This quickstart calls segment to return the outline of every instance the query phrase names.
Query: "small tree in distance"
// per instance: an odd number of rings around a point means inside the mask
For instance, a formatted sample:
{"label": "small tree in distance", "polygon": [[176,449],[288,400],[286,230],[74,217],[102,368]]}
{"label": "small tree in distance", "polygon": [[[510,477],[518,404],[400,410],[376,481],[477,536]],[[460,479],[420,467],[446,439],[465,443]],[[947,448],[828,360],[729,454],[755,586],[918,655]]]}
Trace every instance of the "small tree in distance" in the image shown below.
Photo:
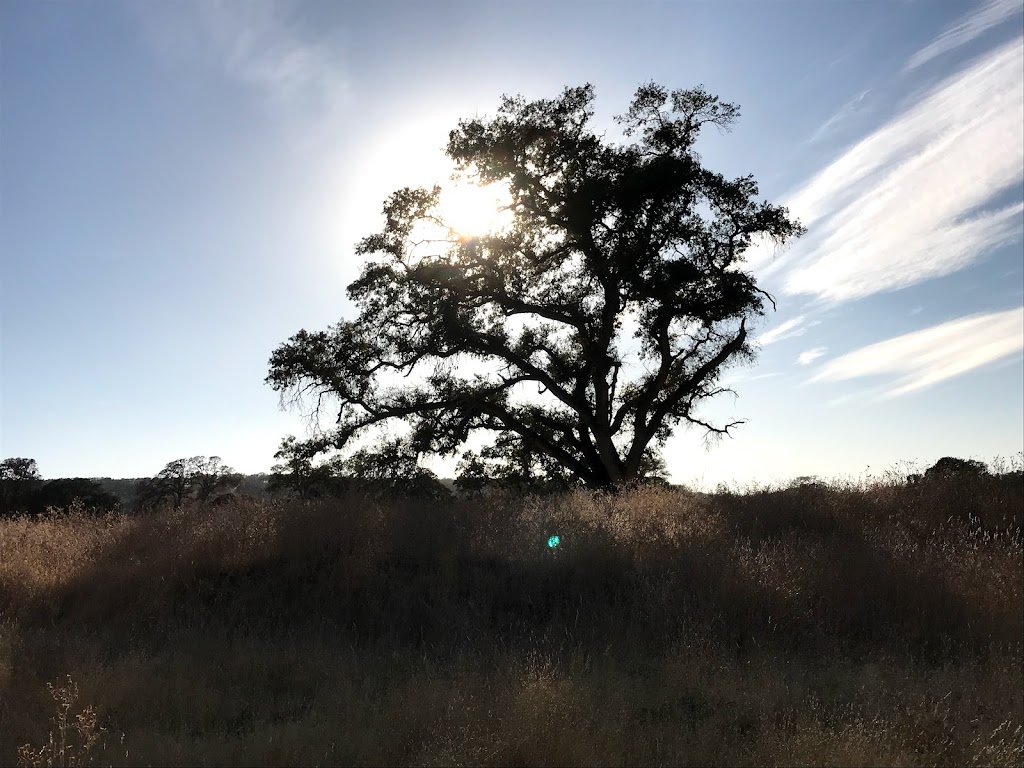
{"label": "small tree in distance", "polygon": [[34,496],[43,483],[35,458],[12,457],[0,461],[0,514],[10,514],[28,510]]}
{"label": "small tree in distance", "polygon": [[104,489],[101,484],[92,479],[82,478],[64,478],[47,481],[35,494],[31,511],[39,513],[50,508],[62,509],[70,507],[77,499],[85,509],[101,512],[112,511],[120,505],[118,498]]}
{"label": "small tree in distance", "polygon": [[303,499],[315,498],[328,493],[336,473],[334,467],[329,463],[313,464],[316,452],[293,436],[289,435],[282,440],[279,449],[273,456],[280,462],[271,467],[271,474],[266,487],[267,492],[273,494],[283,493],[293,495]]}
{"label": "small tree in distance", "polygon": [[963,459],[948,456],[940,458],[932,467],[927,469],[924,475],[925,479],[941,478],[980,477],[988,474],[988,469],[983,462],[971,459]]}
{"label": "small tree in distance", "polygon": [[136,491],[137,502],[140,507],[148,508],[169,502],[177,509],[187,499],[206,501],[238,480],[238,475],[217,456],[196,456],[189,458],[178,459],[168,463],[155,477],[145,479],[139,482]]}
{"label": "small tree in distance", "polygon": [[[728,179],[703,167],[694,147],[703,127],[729,128],[740,110],[701,89],[671,91],[650,83],[638,89],[627,112],[617,119],[629,141],[611,143],[591,130],[593,87],[568,88],[554,101],[505,97],[496,118],[463,120],[450,135],[447,152],[466,182],[508,185],[510,225],[478,237],[465,237],[445,225],[439,206],[440,189],[399,189],[384,203],[385,229],[359,242],[355,253],[371,258],[347,293],[360,309],[359,317],[319,332],[300,331],[272,353],[268,381],[278,392],[340,403],[336,429],[309,442],[313,451],[343,448],[354,436],[391,421],[410,426],[409,446],[418,454],[454,455],[474,432],[499,436],[498,450],[511,456],[531,454],[530,465],[591,487],[616,486],[638,480],[657,462],[658,449],[679,424],[700,426],[708,435],[724,435],[740,422],[716,424],[698,415],[698,405],[728,390],[719,380],[726,367],[753,358],[747,325],[769,298],[742,267],[744,251],[758,238],[783,243],[803,231],[784,208],[757,201],[758,187],[751,176]],[[488,466],[487,456],[476,456],[473,472]]]}
{"label": "small tree in distance", "polygon": [[375,495],[395,495],[423,499],[441,499],[450,496],[450,491],[441,483],[433,472],[418,465],[416,449],[406,439],[385,439],[371,446],[361,448],[339,464],[339,468],[349,486]]}

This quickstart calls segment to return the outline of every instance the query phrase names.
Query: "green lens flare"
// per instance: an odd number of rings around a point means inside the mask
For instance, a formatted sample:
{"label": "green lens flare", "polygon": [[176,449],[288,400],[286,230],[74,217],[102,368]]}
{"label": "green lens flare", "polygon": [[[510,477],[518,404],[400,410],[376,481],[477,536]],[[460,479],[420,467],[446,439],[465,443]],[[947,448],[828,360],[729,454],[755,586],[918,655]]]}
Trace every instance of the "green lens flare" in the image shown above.
{"label": "green lens flare", "polygon": [[548,538],[548,545],[550,548],[554,548],[558,546],[560,542],[560,538],[557,534]]}

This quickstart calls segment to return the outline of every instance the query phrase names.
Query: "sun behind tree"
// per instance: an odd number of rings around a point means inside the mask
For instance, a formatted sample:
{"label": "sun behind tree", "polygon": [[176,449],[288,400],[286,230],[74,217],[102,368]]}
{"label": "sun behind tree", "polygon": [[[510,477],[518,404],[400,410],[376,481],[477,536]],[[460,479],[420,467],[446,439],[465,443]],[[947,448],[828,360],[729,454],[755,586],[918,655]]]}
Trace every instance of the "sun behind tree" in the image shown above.
{"label": "sun behind tree", "polygon": [[[626,114],[618,118],[630,143],[611,143],[591,130],[593,87],[567,88],[559,99],[534,101],[505,97],[496,118],[461,121],[451,133],[447,153],[462,175],[485,189],[501,184],[508,190],[507,223],[491,226],[491,206],[471,197],[446,203],[440,187],[398,190],[384,203],[385,228],[359,242],[356,253],[370,258],[347,294],[360,309],[359,317],[320,332],[300,331],[272,354],[268,382],[279,391],[340,404],[335,430],[312,441],[314,450],[343,449],[352,438],[395,421],[411,428],[404,448],[412,455],[456,455],[473,433],[503,436],[510,456],[521,456],[524,475],[544,467],[592,487],[618,486],[640,480],[660,465],[659,448],[679,424],[698,426],[713,435],[725,434],[740,422],[713,424],[695,410],[703,401],[730,390],[719,382],[725,368],[754,358],[745,324],[763,313],[767,296],[743,268],[743,252],[763,237],[782,243],[803,232],[785,209],[757,200],[758,186],[749,175],[730,180],[703,167],[694,146],[704,125],[728,129],[740,110],[701,89],[671,91],[650,83],[639,88]],[[450,237],[427,241],[420,234],[424,226],[447,226]],[[465,215],[466,223],[443,222]]]}
{"label": "sun behind tree", "polygon": [[440,218],[455,235],[462,238],[475,238],[493,233],[509,225],[514,220],[509,208],[512,202],[506,184],[494,183],[483,186],[476,185],[467,180],[459,180],[454,184],[442,189],[439,202]]}

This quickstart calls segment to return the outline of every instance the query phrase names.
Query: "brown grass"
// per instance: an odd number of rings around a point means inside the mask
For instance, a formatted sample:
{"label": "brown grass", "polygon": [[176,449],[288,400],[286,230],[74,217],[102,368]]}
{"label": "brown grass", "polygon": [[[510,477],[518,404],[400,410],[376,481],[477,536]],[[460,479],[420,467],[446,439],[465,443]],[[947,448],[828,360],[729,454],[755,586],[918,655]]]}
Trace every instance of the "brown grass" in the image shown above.
{"label": "brown grass", "polygon": [[[73,759],[114,765],[331,764],[388,765],[1019,765],[1024,759],[1024,548],[1021,533],[1024,484],[980,478],[916,486],[894,481],[701,495],[679,490],[642,490],[618,496],[503,497],[429,505],[350,498],[317,502],[243,500],[221,508],[190,506],[138,516],[92,517],[79,508],[38,519],[0,519],[0,765],[41,753],[55,733],[53,701],[46,684],[77,685],[77,699],[64,710],[65,724],[90,711],[106,733]],[[557,532],[562,545],[549,550],[546,539]]]}

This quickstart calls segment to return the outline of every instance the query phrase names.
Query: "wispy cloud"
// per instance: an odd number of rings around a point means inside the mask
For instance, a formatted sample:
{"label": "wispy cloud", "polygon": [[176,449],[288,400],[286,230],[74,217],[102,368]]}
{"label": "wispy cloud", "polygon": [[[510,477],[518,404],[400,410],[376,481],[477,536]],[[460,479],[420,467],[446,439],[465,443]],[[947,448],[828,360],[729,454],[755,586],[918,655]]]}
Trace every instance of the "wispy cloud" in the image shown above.
{"label": "wispy cloud", "polygon": [[831,301],[843,301],[901,288],[960,270],[980,258],[988,250],[1013,241],[1021,235],[1023,205],[1018,203],[995,209],[986,208],[998,195],[1019,183],[1024,175],[1024,94],[1020,74],[1024,69],[1024,36],[995,50],[936,86],[920,102],[846,151],[787,200],[790,210],[809,227],[809,234],[794,244],[785,255],[761,271],[763,275],[787,269],[784,291],[790,294],[807,294]]}
{"label": "wispy cloud", "polygon": [[724,375],[720,382],[723,387],[733,387],[741,383],[750,383],[756,381],[776,378],[784,375],[779,372],[771,372],[751,375],[749,370],[732,369]]}
{"label": "wispy cloud", "polygon": [[827,351],[827,347],[817,347],[805,351],[800,354],[797,359],[797,364],[800,365],[805,366],[809,365],[821,357],[825,355]]}
{"label": "wispy cloud", "polygon": [[204,0],[200,2],[138,4],[135,8],[145,35],[158,54],[167,59],[211,59],[227,77],[252,89],[275,119],[298,124],[312,133],[327,130],[348,108],[352,93],[351,79],[343,62],[344,51],[313,38],[309,29],[303,27],[285,13],[289,6],[267,2],[225,2],[221,0]]}
{"label": "wispy cloud", "polygon": [[870,89],[866,89],[849,101],[835,114],[823,123],[811,136],[807,141],[808,144],[812,144],[821,140],[836,131],[840,125],[848,120],[860,109],[863,102],[870,92]]}
{"label": "wispy cloud", "polygon": [[844,355],[825,364],[810,381],[837,381],[872,376],[889,377],[883,397],[894,397],[925,389],[938,383],[1024,350],[1024,307],[1007,311],[969,316],[877,343]]}
{"label": "wispy cloud", "polygon": [[223,49],[225,66],[228,74],[261,90],[271,104],[285,109],[331,113],[341,106],[349,92],[349,78],[338,62],[338,52],[308,39],[272,3],[246,3],[206,2],[200,6],[208,29]]}
{"label": "wispy cloud", "polygon": [[1008,20],[1021,12],[1024,7],[1019,0],[988,0],[961,18],[945,30],[931,43],[920,50],[911,57],[904,69],[911,70],[941,55],[957,48],[973,40],[992,28]]}
{"label": "wispy cloud", "polygon": [[801,315],[784,322],[772,329],[760,335],[757,340],[762,345],[768,345],[784,339],[802,335],[811,327],[819,324],[819,321],[808,321],[806,315]]}

